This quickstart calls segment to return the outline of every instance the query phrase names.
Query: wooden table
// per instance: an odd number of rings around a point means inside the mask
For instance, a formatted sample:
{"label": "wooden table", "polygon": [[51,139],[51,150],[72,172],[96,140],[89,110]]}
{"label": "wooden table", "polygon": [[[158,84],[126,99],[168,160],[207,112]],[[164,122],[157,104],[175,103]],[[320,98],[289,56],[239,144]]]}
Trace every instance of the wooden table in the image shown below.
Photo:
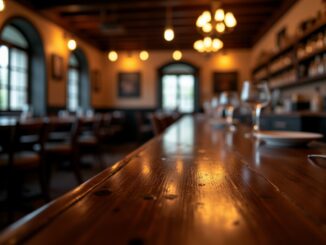
{"label": "wooden table", "polygon": [[245,129],[241,127],[234,133],[212,128],[204,117],[185,117],[169,128],[163,135],[154,139],[113,166],[67,194],[19,221],[1,234],[0,243],[55,244],[326,244],[326,170],[315,166],[307,160],[307,153],[326,153],[324,148],[271,148],[244,137]]}

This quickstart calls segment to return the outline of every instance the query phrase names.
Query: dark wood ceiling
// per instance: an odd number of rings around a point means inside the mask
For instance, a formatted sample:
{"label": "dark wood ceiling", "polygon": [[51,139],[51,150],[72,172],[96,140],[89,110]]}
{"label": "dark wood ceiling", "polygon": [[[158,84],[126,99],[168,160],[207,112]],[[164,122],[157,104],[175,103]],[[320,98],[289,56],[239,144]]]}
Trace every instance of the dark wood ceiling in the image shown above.
{"label": "dark wood ceiling", "polygon": [[[201,12],[210,8],[211,0],[16,0],[47,17],[68,30],[72,33],[88,41],[102,50],[117,49],[115,50],[158,49],[192,49],[194,41],[201,37],[194,26],[197,18]],[[297,0],[222,0],[222,6],[225,10],[232,11],[237,19],[238,24],[233,32],[223,35],[222,38],[226,48],[250,48]],[[167,6],[172,6],[173,20],[173,24],[175,32],[175,38],[173,42],[166,42],[163,38],[163,33],[166,23],[166,12]]]}

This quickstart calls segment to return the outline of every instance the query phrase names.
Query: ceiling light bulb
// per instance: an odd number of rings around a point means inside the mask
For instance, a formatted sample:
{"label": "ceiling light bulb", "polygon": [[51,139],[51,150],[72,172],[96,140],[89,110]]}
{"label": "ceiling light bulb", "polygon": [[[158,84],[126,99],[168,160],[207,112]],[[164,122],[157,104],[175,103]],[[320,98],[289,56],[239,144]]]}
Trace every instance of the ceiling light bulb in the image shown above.
{"label": "ceiling light bulb", "polygon": [[204,47],[205,49],[204,44],[202,40],[197,40],[194,44],[194,49],[195,49],[199,52],[204,52]]}
{"label": "ceiling light bulb", "polygon": [[149,53],[148,52],[144,50],[145,51],[141,51],[139,55],[140,59],[143,61],[144,61],[148,60],[149,56]]}
{"label": "ceiling light bulb", "polygon": [[225,16],[224,10],[222,9],[218,9],[217,11],[216,9],[215,15],[214,17],[216,21],[220,21],[219,22],[224,20]]}
{"label": "ceiling light bulb", "polygon": [[222,48],[223,48],[223,42],[219,39],[217,38],[216,37],[213,41],[212,45],[214,50],[217,51]]}
{"label": "ceiling light bulb", "polygon": [[0,0],[0,12],[4,11],[6,6],[5,7],[5,3],[4,0]]}
{"label": "ceiling light bulb", "polygon": [[73,51],[74,50],[77,48],[77,44],[75,40],[74,39],[70,39],[67,44],[69,50]]}
{"label": "ceiling light bulb", "polygon": [[179,50],[175,50],[177,51],[174,51],[172,56],[174,60],[176,60],[177,61],[182,59],[182,52]]}
{"label": "ceiling light bulb", "polygon": [[4,0],[0,0],[0,12],[4,11],[5,9],[5,4]]}
{"label": "ceiling light bulb", "polygon": [[212,19],[210,12],[209,11],[205,11],[202,13],[202,17],[203,19],[206,23],[211,21],[211,17]]}
{"label": "ceiling light bulb", "polygon": [[112,62],[114,62],[118,60],[118,55],[116,51],[110,51],[108,55],[108,59]]}
{"label": "ceiling light bulb", "polygon": [[208,33],[212,31],[213,28],[212,25],[213,24],[207,23],[203,26],[203,32]]}
{"label": "ceiling light bulb", "polygon": [[172,28],[166,28],[164,34],[164,39],[167,41],[172,41],[174,38],[174,32]]}
{"label": "ceiling light bulb", "polygon": [[200,15],[197,20],[196,22],[196,26],[199,28],[203,27],[206,23],[206,22],[202,15]]}
{"label": "ceiling light bulb", "polygon": [[224,23],[220,23],[216,24],[216,31],[220,33],[223,33],[225,31],[225,27]]}
{"label": "ceiling light bulb", "polygon": [[225,16],[225,23],[227,27],[232,28],[236,26],[237,22],[234,16],[231,12],[228,12]]}
{"label": "ceiling light bulb", "polygon": [[207,48],[211,46],[212,40],[210,37],[205,37],[203,41],[205,48]]}

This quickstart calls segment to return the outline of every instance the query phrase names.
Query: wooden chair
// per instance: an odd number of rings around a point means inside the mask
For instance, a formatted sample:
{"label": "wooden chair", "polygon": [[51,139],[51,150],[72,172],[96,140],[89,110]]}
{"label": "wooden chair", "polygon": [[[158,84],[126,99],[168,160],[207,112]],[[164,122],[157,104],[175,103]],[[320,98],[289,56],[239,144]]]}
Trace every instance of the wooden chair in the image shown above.
{"label": "wooden chair", "polygon": [[144,138],[150,138],[153,134],[153,128],[151,123],[145,122],[149,120],[148,119],[146,120],[144,113],[143,113],[139,111],[135,112],[135,117],[137,129],[137,138],[139,142],[142,142]]}
{"label": "wooden chair", "polygon": [[103,124],[103,115],[99,114],[97,114],[94,118],[90,119],[79,119],[80,128],[81,128],[80,134],[77,141],[80,154],[81,155],[88,154],[92,154],[99,163],[100,166],[103,170],[105,167],[105,165],[101,156],[101,148],[102,140],[100,132],[102,124]]}
{"label": "wooden chair", "polygon": [[101,118],[98,131],[98,136],[100,139],[102,143],[109,141],[111,138],[113,133],[111,129],[112,116],[111,113],[105,113],[101,115]]}
{"label": "wooden chair", "polygon": [[160,135],[168,126],[168,124],[166,120],[165,122],[163,115],[160,115],[156,113],[154,113],[150,115],[150,119],[152,124],[153,130],[155,135]]}
{"label": "wooden chair", "polygon": [[65,137],[63,141],[57,141],[55,142],[51,141],[47,141],[45,145],[45,155],[48,163],[47,168],[48,186],[51,178],[51,173],[52,163],[60,161],[65,160],[69,161],[76,178],[79,184],[83,182],[80,170],[80,159],[78,145],[78,139],[80,132],[80,126],[79,121],[69,119],[69,120],[62,119],[58,118],[48,119],[48,135],[55,132],[60,132],[64,134],[60,129],[64,128],[67,130],[65,134],[69,136],[68,138]]}
{"label": "wooden chair", "polygon": [[[0,166],[4,169],[7,174],[7,195],[9,212],[11,215],[15,205],[21,203],[23,182],[24,176],[30,172],[37,172],[43,198],[47,201],[49,200],[49,194],[46,185],[44,162],[44,142],[46,134],[44,124],[42,120],[33,119],[28,121],[22,122],[18,121],[13,131],[9,146],[7,149],[7,154],[0,154]],[[27,138],[35,140],[33,142],[29,140],[25,141]]]}

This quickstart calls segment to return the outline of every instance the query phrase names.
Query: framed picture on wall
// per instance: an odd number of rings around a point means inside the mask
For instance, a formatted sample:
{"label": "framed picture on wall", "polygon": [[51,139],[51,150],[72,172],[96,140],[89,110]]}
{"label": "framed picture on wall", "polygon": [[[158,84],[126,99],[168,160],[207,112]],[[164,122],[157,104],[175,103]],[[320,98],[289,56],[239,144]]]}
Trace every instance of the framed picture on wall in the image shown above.
{"label": "framed picture on wall", "polygon": [[123,98],[135,98],[140,97],[140,80],[141,76],[140,72],[127,72],[129,73],[124,72],[120,72],[119,74],[118,72],[118,97]]}
{"label": "framed picture on wall", "polygon": [[95,92],[99,92],[101,90],[100,83],[100,72],[97,70],[93,70],[91,73],[91,82],[92,90]]}
{"label": "framed picture on wall", "polygon": [[213,92],[216,94],[225,91],[237,91],[238,85],[238,72],[234,71],[235,72],[214,72],[213,75]]}
{"label": "framed picture on wall", "polygon": [[51,59],[51,74],[53,79],[57,80],[61,80],[63,77],[63,58],[55,54],[52,54]]}

